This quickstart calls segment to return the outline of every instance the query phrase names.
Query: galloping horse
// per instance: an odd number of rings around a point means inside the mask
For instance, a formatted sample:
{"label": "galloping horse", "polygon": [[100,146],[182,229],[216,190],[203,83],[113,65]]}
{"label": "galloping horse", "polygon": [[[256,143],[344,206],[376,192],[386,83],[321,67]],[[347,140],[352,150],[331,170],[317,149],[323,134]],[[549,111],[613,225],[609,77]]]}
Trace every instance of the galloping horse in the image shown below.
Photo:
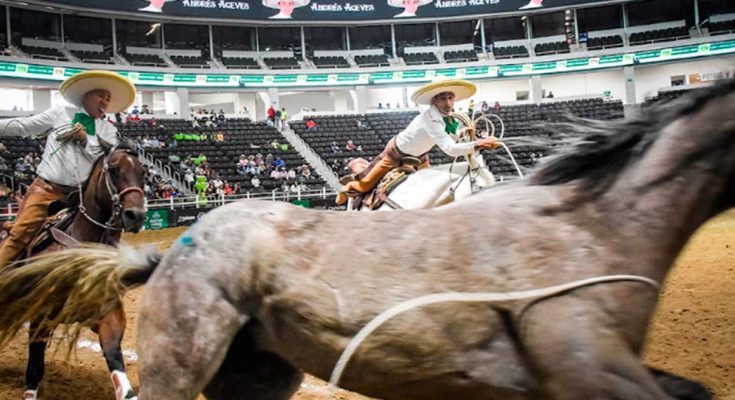
{"label": "galloping horse", "polygon": [[[122,230],[136,232],[141,230],[145,215],[145,199],[143,189],[144,170],[134,151],[128,147],[113,147],[97,160],[86,184],[79,193],[71,194],[80,197],[79,206],[65,233],[54,233],[56,240],[39,254],[49,253],[52,257],[54,252],[81,242],[95,242],[116,245],[119,241]],[[66,318],[62,307],[67,299],[62,290],[75,282],[64,281],[53,271],[49,274],[51,286],[47,286],[30,276],[22,264],[13,264],[0,274],[0,303],[6,311],[0,318],[3,325],[8,324],[18,330],[25,321],[31,320],[29,351],[24,399],[36,399],[39,386],[44,374],[45,349],[54,327]],[[94,328],[99,335],[100,342],[115,388],[117,399],[130,398],[135,395],[125,373],[125,367],[120,345],[126,324],[122,302],[108,306]],[[56,302],[53,310],[40,311],[36,309],[39,293],[44,293]],[[12,336],[6,330],[0,337],[0,343],[9,340]],[[23,313],[22,317],[13,320],[15,313]]]}
{"label": "galloping horse", "polygon": [[[456,399],[633,399],[710,398],[699,384],[653,372],[639,361],[647,329],[658,299],[658,289],[678,253],[696,229],[707,220],[735,204],[735,80],[646,112],[640,119],[628,122],[580,122],[565,129],[585,134],[575,148],[547,161],[530,178],[492,187],[455,204],[429,210],[401,210],[389,213],[344,213],[307,210],[281,203],[243,201],[214,209],[182,235],[163,258],[136,262],[116,248],[66,250],[46,263],[69,262],[93,275],[79,278],[88,284],[108,279],[107,274],[147,273],[154,268],[142,301],[137,335],[141,400],[193,400],[201,391],[210,399],[287,400],[298,389],[303,370],[326,380],[357,332],[388,310],[404,307],[403,312],[386,319],[355,349],[338,382],[342,387],[378,398],[431,400]],[[425,302],[406,307],[413,299],[430,299],[447,295],[444,302]]]}

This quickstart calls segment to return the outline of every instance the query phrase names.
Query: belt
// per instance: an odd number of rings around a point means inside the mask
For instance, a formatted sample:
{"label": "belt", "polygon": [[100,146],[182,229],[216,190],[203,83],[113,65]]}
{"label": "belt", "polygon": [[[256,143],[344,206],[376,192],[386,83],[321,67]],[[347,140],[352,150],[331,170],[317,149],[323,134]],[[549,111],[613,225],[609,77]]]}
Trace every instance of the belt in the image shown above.
{"label": "belt", "polygon": [[78,189],[76,188],[78,187],[72,186],[60,185],[40,177],[38,177],[44,184],[48,185],[54,189],[55,190],[60,192],[64,194],[68,194],[73,192]]}
{"label": "belt", "polygon": [[430,151],[424,153],[418,156],[406,153],[400,149],[396,143],[395,142],[395,137],[391,140],[393,141],[392,146],[401,157],[401,158],[406,157],[411,157],[421,159],[423,160],[423,158],[427,157],[430,152]]}

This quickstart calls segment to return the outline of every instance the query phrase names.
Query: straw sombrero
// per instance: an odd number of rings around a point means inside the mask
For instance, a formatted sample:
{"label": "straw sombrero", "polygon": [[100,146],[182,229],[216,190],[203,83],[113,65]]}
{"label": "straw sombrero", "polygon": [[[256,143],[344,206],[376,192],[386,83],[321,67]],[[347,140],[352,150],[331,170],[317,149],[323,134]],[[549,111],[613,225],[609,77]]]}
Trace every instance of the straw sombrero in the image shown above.
{"label": "straw sombrero", "polygon": [[91,70],[76,74],[66,79],[61,85],[59,89],[63,97],[71,104],[81,107],[83,98],[85,94],[93,90],[102,89],[108,90],[112,96],[106,111],[110,113],[115,113],[123,111],[132,105],[135,99],[136,89],[134,85],[126,78],[114,72],[98,70]]}
{"label": "straw sombrero", "polygon": [[[278,4],[280,0],[262,0],[262,4],[267,7],[276,9],[280,9],[279,5]],[[294,3],[294,8],[296,8],[304,6],[308,4],[309,4],[310,0],[295,0]]]}
{"label": "straw sombrero", "polygon": [[434,96],[444,92],[452,92],[455,96],[455,101],[460,101],[468,98],[472,96],[476,93],[476,86],[472,83],[468,81],[459,79],[455,79],[439,78],[417,89],[413,94],[411,99],[414,103],[426,105],[430,104]]}
{"label": "straw sombrero", "polygon": [[[395,7],[404,7],[403,2],[403,0],[388,0],[388,5]],[[419,0],[419,6],[422,6],[428,4],[432,2],[432,0]]]}

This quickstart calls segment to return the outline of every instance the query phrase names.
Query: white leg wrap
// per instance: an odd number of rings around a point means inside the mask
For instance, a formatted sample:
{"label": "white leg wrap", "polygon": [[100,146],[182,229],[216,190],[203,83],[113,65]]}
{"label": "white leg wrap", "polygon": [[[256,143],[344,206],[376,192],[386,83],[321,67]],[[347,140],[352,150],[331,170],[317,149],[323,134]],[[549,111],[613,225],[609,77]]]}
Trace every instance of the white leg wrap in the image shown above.
{"label": "white leg wrap", "polygon": [[115,400],[137,400],[137,397],[134,392],[131,384],[126,374],[126,373],[116,370],[111,373],[111,378],[115,391]]}
{"label": "white leg wrap", "polygon": [[38,398],[38,391],[36,390],[26,390],[23,395],[23,400],[37,400]]}

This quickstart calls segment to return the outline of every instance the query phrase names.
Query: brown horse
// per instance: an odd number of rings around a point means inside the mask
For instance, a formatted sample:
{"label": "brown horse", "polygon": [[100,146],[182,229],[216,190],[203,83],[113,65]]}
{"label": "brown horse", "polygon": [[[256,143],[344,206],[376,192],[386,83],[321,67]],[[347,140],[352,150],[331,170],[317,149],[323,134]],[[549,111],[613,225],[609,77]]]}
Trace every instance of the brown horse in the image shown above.
{"label": "brown horse", "polygon": [[[216,208],[181,236],[163,259],[135,260],[114,247],[61,251],[56,259],[38,260],[38,270],[60,263],[81,281],[93,286],[113,273],[123,277],[156,269],[146,287],[138,323],[140,400],[193,400],[201,391],[210,399],[286,400],[298,389],[304,371],[327,380],[355,335],[384,312],[432,295],[454,295],[443,303],[425,302],[385,320],[355,349],[338,382],[343,387],[377,398],[425,400],[554,399],[707,399],[710,395],[700,385],[647,368],[639,360],[658,297],[657,289],[686,241],[703,222],[735,204],[735,82],[730,82],[647,112],[639,119],[627,122],[580,122],[563,128],[583,134],[575,148],[546,163],[528,179],[494,186],[461,202],[430,210],[403,210],[387,213],[343,213],[306,210],[282,203],[244,201]],[[110,302],[120,301],[113,290],[122,285],[112,282]],[[493,301],[464,301],[472,294]]]}
{"label": "brown horse", "polygon": [[[143,189],[144,170],[134,151],[126,146],[111,149],[97,160],[86,184],[79,193],[71,194],[80,198],[75,216],[65,231],[68,236],[56,233],[56,240],[38,254],[52,253],[80,242],[95,242],[116,245],[123,230],[136,232],[141,229],[145,216],[145,199]],[[45,288],[38,280],[28,276],[25,268],[21,262],[11,266],[0,275],[1,298],[6,310],[6,318],[17,312],[23,312],[25,318],[5,322],[19,327],[24,321],[31,320],[29,351],[24,399],[36,399],[39,386],[44,374],[45,349],[50,336],[58,322],[67,322],[62,306],[66,300],[66,295],[51,297],[56,303],[56,310],[45,314],[35,308],[39,293],[54,293],[51,288]],[[93,329],[99,334],[100,344],[111,373],[117,399],[132,398],[134,394],[127,378],[120,345],[125,327],[125,316],[122,304],[118,303],[108,307]],[[73,283],[53,278],[53,286],[58,287]],[[21,277],[20,285],[8,284],[13,276]],[[51,315],[53,318],[38,318],[39,315]],[[11,336],[3,335],[0,341],[6,341]]]}

